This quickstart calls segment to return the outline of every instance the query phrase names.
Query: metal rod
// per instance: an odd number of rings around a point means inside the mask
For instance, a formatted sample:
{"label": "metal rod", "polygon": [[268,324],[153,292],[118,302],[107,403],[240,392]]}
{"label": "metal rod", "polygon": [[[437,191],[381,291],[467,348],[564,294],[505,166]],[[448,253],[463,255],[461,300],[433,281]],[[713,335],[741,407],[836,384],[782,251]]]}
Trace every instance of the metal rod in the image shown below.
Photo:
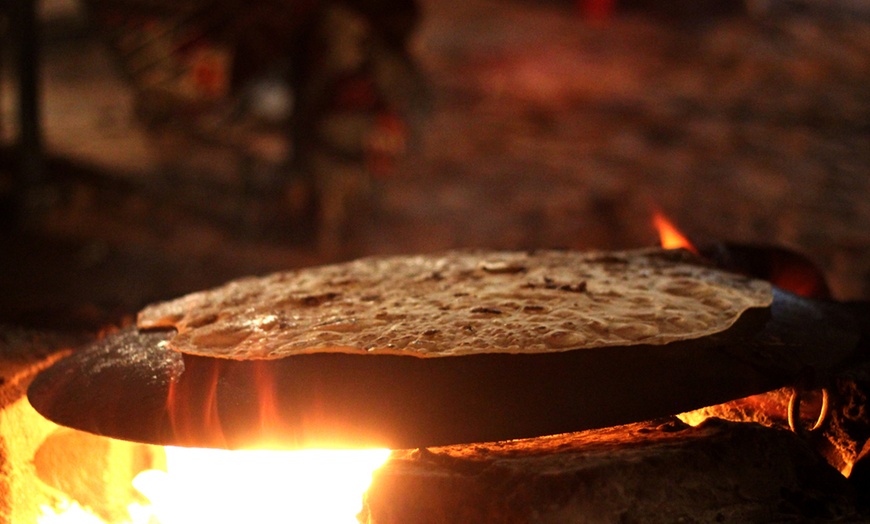
{"label": "metal rod", "polygon": [[6,65],[6,51],[8,42],[10,39],[10,25],[9,20],[8,5],[4,3],[0,7],[0,144],[2,144],[6,136],[6,117],[3,106],[4,94],[5,69]]}
{"label": "metal rod", "polygon": [[43,181],[43,160],[40,108],[41,91],[40,86],[39,33],[37,11],[37,0],[16,0],[12,26],[17,42],[17,63],[19,86],[18,138],[19,158],[19,195],[26,199],[29,192]]}

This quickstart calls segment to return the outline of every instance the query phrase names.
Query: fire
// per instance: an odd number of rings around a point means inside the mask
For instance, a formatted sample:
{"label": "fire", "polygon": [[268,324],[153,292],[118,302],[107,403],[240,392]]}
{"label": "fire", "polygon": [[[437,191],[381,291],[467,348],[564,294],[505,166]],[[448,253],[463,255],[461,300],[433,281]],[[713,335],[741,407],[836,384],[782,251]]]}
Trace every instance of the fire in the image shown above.
{"label": "fire", "polygon": [[[63,501],[57,507],[53,507],[45,505],[41,506],[42,514],[37,520],[37,524],[104,524],[104,521],[92,513],[75,502]],[[147,521],[140,521],[141,523],[147,524]]]}
{"label": "fire", "polygon": [[168,472],[150,470],[137,477],[133,483],[152,503],[160,524],[178,524],[194,522],[255,522],[263,524],[285,522],[320,522],[327,523],[356,522],[356,515],[361,509],[362,495],[371,483],[372,473],[385,462],[389,454],[389,450],[313,450],[291,451],[251,450],[222,450],[166,447]]}
{"label": "fire", "polygon": [[661,246],[666,249],[686,249],[697,254],[698,252],[694,245],[660,212],[655,212],[653,216],[654,225],[658,232]]}
{"label": "fire", "polygon": [[[294,522],[339,524],[357,522],[356,515],[362,510],[362,498],[372,479],[373,472],[385,463],[390,452],[384,449],[354,450],[304,450],[300,451],[250,450],[232,450],[165,447],[167,471],[151,470],[143,471],[133,481],[134,486],[150,501],[149,505],[132,504],[129,509],[131,518],[128,522],[111,524],[176,524],[196,522],[254,522],[261,524]],[[44,507],[38,524],[103,524],[102,520],[73,502],[60,508]]]}

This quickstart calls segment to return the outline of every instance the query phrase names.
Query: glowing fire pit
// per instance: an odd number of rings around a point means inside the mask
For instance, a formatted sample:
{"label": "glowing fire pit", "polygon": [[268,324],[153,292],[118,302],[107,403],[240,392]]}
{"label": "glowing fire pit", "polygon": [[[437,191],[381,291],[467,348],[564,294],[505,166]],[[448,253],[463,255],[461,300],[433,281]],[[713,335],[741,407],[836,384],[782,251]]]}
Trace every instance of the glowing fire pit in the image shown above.
{"label": "glowing fire pit", "polygon": [[[461,444],[459,456],[481,452],[504,458],[546,470],[552,453],[586,454],[570,443],[602,435],[618,450],[653,449],[643,444],[652,429],[620,428],[565,437],[557,449],[548,448],[554,435],[666,416],[791,384],[799,379],[809,358],[819,370],[834,369],[861,350],[861,333],[850,308],[807,300],[741,276],[722,273],[684,252],[652,251],[628,253],[485,253],[362,261],[363,277],[342,265],[230,284],[227,290],[197,294],[152,309],[136,326],[115,333],[43,371],[30,387],[30,399],[39,411],[57,422],[95,433],[147,443],[234,449],[238,451],[167,448],[167,474],[148,470],[134,482],[155,507],[130,514],[156,515],[162,523],[188,521],[206,499],[228,500],[255,479],[269,485],[253,491],[276,503],[260,521],[285,514],[286,506],[302,507],[280,495],[292,483],[286,473],[306,468],[284,464],[284,449],[367,447],[402,449]],[[399,296],[413,296],[457,323],[458,333],[449,333],[450,351],[463,350],[446,356],[407,355],[403,351],[425,341],[423,353],[443,347],[425,338],[406,339],[393,322],[416,329],[422,324],[378,316],[392,307],[408,316],[427,308],[402,306]],[[618,307],[602,306],[611,313],[599,339],[586,343],[564,328],[575,326],[595,307],[574,304],[621,296],[608,287],[621,290],[641,312],[635,324],[621,323]],[[397,465],[386,467],[362,514],[372,522],[402,522],[402,515],[386,513],[383,494],[391,492],[383,480],[395,475]],[[697,333],[687,326],[699,306],[715,312],[734,305],[721,297],[736,292],[745,298],[717,327],[705,319]],[[288,356],[264,326],[281,325],[282,317],[303,339],[289,338],[290,347],[304,349]],[[193,477],[179,477],[183,461],[205,454],[225,456],[244,470],[209,457],[216,471],[196,464]],[[369,457],[348,518],[353,519],[372,470],[386,460],[386,450]],[[525,328],[547,324],[546,316],[557,318],[562,329],[529,339],[543,342],[518,343]],[[356,347],[369,333],[355,325],[370,317],[392,337]],[[395,464],[432,466],[428,457],[457,457],[449,451],[397,456]],[[394,272],[414,285],[440,290],[432,295],[395,290]],[[669,329],[642,329],[656,315],[667,315]],[[373,266],[386,276],[386,285],[366,281]],[[314,469],[330,479],[345,477],[321,464]],[[389,305],[364,314],[361,305],[380,301]],[[650,285],[665,291],[661,302],[650,299]],[[207,508],[227,517],[235,510],[212,504]],[[511,448],[488,443],[526,437]],[[448,476],[463,485],[464,465]],[[205,500],[199,502],[192,486],[205,486]],[[486,349],[505,344],[505,349],[477,351],[482,333]],[[173,510],[170,498],[181,490],[183,494]],[[529,325],[511,319],[532,315]],[[309,484],[315,475],[307,470],[302,482]],[[241,504],[265,508],[265,500]],[[343,469],[352,462],[346,455],[339,459]],[[283,291],[288,281],[303,286]],[[711,295],[705,290],[712,282],[718,287]],[[263,461],[278,469],[261,470]],[[568,275],[581,270],[581,281]],[[177,335],[164,322],[176,323]],[[571,302],[566,310],[553,305]],[[285,332],[277,340],[289,343]]]}

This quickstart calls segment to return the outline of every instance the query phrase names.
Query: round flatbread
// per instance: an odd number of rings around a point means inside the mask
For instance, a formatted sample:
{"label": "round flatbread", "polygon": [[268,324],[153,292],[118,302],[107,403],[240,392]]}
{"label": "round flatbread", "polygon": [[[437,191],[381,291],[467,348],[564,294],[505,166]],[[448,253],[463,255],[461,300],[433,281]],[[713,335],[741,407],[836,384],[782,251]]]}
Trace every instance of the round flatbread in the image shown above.
{"label": "round flatbread", "polygon": [[408,355],[416,357],[439,357],[489,353],[540,353],[613,346],[658,345],[707,336],[730,328],[746,309],[768,307],[773,299],[769,283],[711,268],[682,251],[640,250],[620,252],[533,251],[525,252],[458,251],[432,255],[379,257],[237,280],[223,286],[145,308],[138,316],[139,329],[174,327],[178,332],[168,341],[171,348],[184,353],[231,359],[277,359],[302,354],[328,352]]}

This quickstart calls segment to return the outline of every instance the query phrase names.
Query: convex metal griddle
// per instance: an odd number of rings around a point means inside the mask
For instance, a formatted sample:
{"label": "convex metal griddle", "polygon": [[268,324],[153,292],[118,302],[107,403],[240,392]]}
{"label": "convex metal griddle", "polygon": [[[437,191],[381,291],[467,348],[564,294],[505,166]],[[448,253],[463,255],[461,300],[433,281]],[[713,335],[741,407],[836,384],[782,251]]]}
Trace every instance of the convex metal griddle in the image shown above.
{"label": "convex metal griddle", "polygon": [[747,309],[729,329],[707,336],[660,345],[637,344],[535,354],[484,353],[428,359],[388,354],[312,353],[273,360],[235,360],[176,352],[167,345],[173,330],[143,330],[131,325],[56,363],[37,377],[27,393],[39,413],[60,424],[111,437],[164,445],[230,448],[270,447],[292,449],[308,447],[333,448],[380,447],[399,449],[533,437],[654,419],[775,389],[806,379],[808,369],[820,380],[856,358],[866,358],[867,344],[857,315],[844,304],[804,298],[775,287],[771,307]]}

